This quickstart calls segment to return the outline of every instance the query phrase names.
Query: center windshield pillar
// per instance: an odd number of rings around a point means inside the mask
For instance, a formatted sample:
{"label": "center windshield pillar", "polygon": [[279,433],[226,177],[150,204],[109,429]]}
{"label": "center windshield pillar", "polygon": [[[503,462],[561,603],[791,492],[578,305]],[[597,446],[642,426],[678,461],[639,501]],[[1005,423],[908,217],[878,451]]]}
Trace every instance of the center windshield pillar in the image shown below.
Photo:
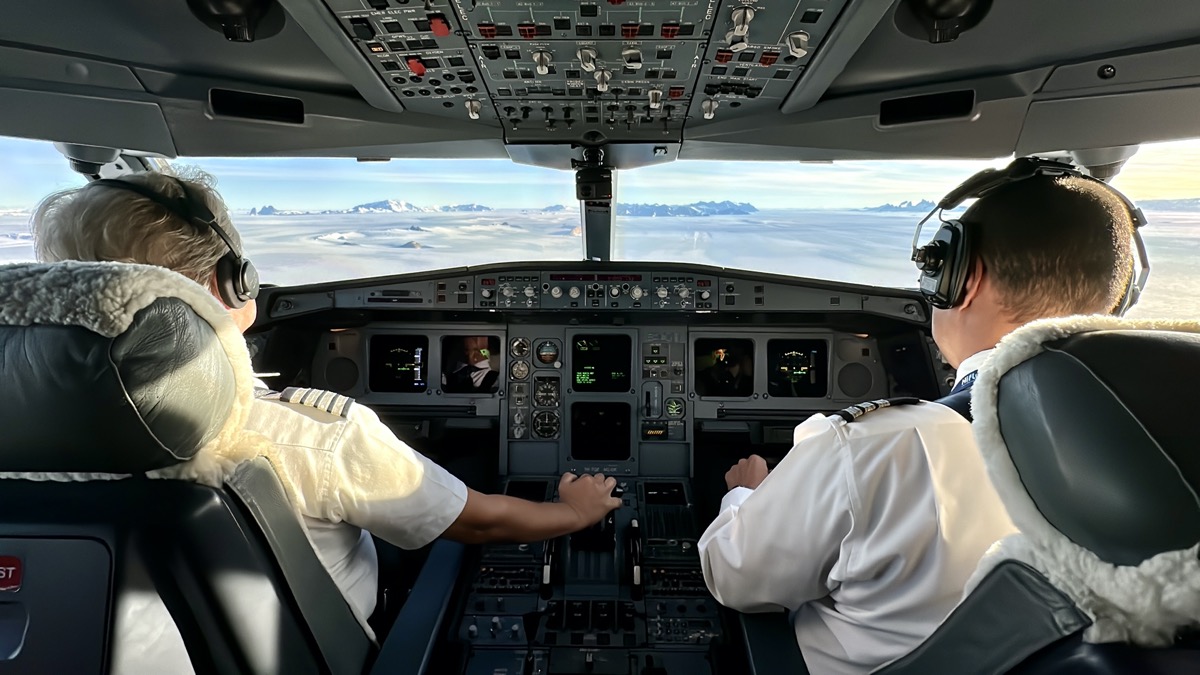
{"label": "center windshield pillar", "polygon": [[592,147],[584,149],[582,160],[573,160],[573,165],[576,170],[576,194],[580,204],[581,221],[584,244],[584,256],[585,260],[602,261],[611,261],[612,239],[615,212],[613,203],[615,176],[611,168],[604,166],[604,152],[602,148]]}

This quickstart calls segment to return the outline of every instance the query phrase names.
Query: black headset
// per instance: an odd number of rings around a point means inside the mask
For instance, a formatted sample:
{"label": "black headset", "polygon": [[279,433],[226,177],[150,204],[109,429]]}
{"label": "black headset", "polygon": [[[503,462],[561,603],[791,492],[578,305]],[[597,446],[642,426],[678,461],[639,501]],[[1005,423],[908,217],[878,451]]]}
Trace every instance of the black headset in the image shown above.
{"label": "black headset", "polygon": [[932,306],[943,309],[952,308],[961,302],[971,263],[974,243],[968,227],[958,220],[943,220],[940,228],[928,244],[917,247],[922,226],[934,215],[958,206],[967,199],[984,197],[1001,186],[1040,175],[1055,176],[1074,176],[1100,183],[1124,203],[1133,221],[1133,237],[1141,269],[1135,264],[1124,295],[1113,313],[1119,317],[1138,302],[1149,275],[1150,265],[1140,230],[1147,222],[1142,211],[1126,197],[1107,183],[1084,173],[1070,164],[1042,158],[1028,157],[1016,159],[1003,169],[986,169],[969,178],[939,201],[935,208],[921,220],[914,235],[912,259],[920,269],[919,289]]}
{"label": "black headset", "polygon": [[244,306],[252,299],[257,297],[259,290],[259,275],[251,261],[243,256],[230,237],[219,224],[216,217],[201,198],[192,192],[186,182],[175,178],[176,183],[180,186],[183,197],[171,198],[143,185],[117,179],[101,179],[93,181],[89,185],[103,185],[134,192],[152,201],[174,215],[192,224],[201,230],[210,229],[226,244],[228,251],[218,261],[216,267],[217,290],[222,301],[226,306],[236,309]]}

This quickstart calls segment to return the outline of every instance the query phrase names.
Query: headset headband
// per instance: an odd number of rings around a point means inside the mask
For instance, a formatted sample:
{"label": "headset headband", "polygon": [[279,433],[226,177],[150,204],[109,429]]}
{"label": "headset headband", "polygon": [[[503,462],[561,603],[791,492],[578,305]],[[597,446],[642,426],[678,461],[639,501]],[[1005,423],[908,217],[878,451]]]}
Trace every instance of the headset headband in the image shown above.
{"label": "headset headband", "polygon": [[[1051,176],[1073,176],[1099,183],[1124,204],[1133,222],[1132,235],[1141,269],[1134,269],[1125,294],[1117,309],[1117,315],[1122,314],[1137,303],[1148,279],[1151,264],[1139,229],[1148,223],[1142,210],[1118,190],[1107,183],[1083,172],[1069,163],[1037,157],[1016,158],[1004,169],[986,169],[970,177],[941,199],[934,208],[918,223],[912,245],[912,259],[925,274],[937,279],[946,274],[943,248],[951,243],[937,235],[931,244],[918,246],[920,234],[925,223],[934,215],[957,207],[970,198],[982,198],[1003,186],[1040,175]],[[954,263],[967,264],[966,260],[954,259]],[[959,221],[942,221],[948,224]],[[922,284],[923,293],[926,285]]]}

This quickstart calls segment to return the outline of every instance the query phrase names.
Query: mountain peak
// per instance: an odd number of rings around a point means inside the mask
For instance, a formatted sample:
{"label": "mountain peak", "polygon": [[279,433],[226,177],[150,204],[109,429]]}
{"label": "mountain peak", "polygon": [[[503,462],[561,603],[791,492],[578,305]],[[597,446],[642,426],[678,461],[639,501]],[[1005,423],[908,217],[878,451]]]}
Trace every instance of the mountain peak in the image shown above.
{"label": "mountain peak", "polygon": [[921,200],[914,202],[910,200],[904,200],[897,204],[890,203],[878,206],[863,208],[862,211],[883,212],[928,212],[933,210],[937,206],[934,202],[927,200]]}

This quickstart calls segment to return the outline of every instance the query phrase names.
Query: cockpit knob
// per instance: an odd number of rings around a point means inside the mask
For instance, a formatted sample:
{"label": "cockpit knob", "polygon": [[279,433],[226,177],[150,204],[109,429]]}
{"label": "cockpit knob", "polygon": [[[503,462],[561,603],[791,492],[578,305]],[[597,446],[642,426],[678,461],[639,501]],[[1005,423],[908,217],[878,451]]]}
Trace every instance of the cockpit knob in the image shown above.
{"label": "cockpit knob", "polygon": [[649,100],[649,107],[654,110],[660,109],[662,106],[662,91],[659,89],[651,89],[648,94]]}
{"label": "cockpit knob", "polygon": [[621,292],[620,286],[612,286],[609,290],[609,294],[614,298],[619,296]]}
{"label": "cockpit knob", "polygon": [[808,52],[810,35],[803,31],[798,31],[788,35],[786,39],[786,44],[790,55],[799,58],[806,56]]}
{"label": "cockpit knob", "polygon": [[478,100],[467,100],[465,103],[469,118],[473,120],[476,120],[480,118],[481,104]]}
{"label": "cockpit knob", "polygon": [[527,298],[533,298],[536,294],[536,289],[532,286],[526,286],[523,292]]}
{"label": "cockpit knob", "polygon": [[554,298],[561,298],[563,294],[562,288],[555,286],[550,289],[550,295]]}
{"label": "cockpit knob", "polygon": [[477,638],[478,634],[478,627],[473,624],[469,625],[467,630],[469,638],[473,639]]}
{"label": "cockpit knob", "polygon": [[504,286],[501,291],[504,296],[510,298],[514,296],[515,292],[513,288],[509,286]]}
{"label": "cockpit knob", "polygon": [[622,49],[621,54],[625,67],[631,69],[640,69],[642,66],[642,55],[639,49],[635,47],[626,47]]}
{"label": "cockpit knob", "polygon": [[703,290],[699,292],[699,297],[701,301],[708,300],[711,296],[711,292],[707,290]]}
{"label": "cockpit knob", "polygon": [[715,116],[715,112],[718,106],[718,101],[710,98],[703,101],[701,107],[704,119],[713,119]]}
{"label": "cockpit knob", "polygon": [[596,69],[595,61],[598,55],[595,49],[589,47],[585,47],[578,50],[577,55],[581,63],[582,70],[586,72],[594,72]]}
{"label": "cockpit knob", "polygon": [[638,300],[644,296],[645,294],[644,290],[639,287],[641,286],[633,286],[629,292],[630,295],[633,300]]}
{"label": "cockpit knob", "polygon": [[484,288],[486,289],[481,289],[480,293],[482,298],[487,299],[491,298],[493,295],[493,290]]}
{"label": "cockpit knob", "polygon": [[755,11],[751,8],[743,6],[732,9],[733,31],[733,35],[740,37],[745,37],[748,33],[748,28],[755,15]]}
{"label": "cockpit knob", "polygon": [[656,293],[657,297],[664,299],[668,297],[669,293],[668,289],[664,286],[657,287]]}
{"label": "cockpit knob", "polygon": [[545,75],[549,74],[549,67],[552,61],[553,55],[547,51],[536,51],[533,55],[533,60],[535,64],[537,74],[541,75]]}
{"label": "cockpit knob", "polygon": [[596,88],[598,92],[608,92],[608,84],[612,78],[612,73],[606,69],[599,69],[594,72],[594,76],[596,83]]}
{"label": "cockpit knob", "polygon": [[572,298],[577,298],[581,296],[581,292],[578,286],[573,286],[569,288],[568,294]]}
{"label": "cockpit knob", "polygon": [[684,299],[688,298],[690,294],[690,290],[686,287],[680,287],[677,291],[678,296]]}

